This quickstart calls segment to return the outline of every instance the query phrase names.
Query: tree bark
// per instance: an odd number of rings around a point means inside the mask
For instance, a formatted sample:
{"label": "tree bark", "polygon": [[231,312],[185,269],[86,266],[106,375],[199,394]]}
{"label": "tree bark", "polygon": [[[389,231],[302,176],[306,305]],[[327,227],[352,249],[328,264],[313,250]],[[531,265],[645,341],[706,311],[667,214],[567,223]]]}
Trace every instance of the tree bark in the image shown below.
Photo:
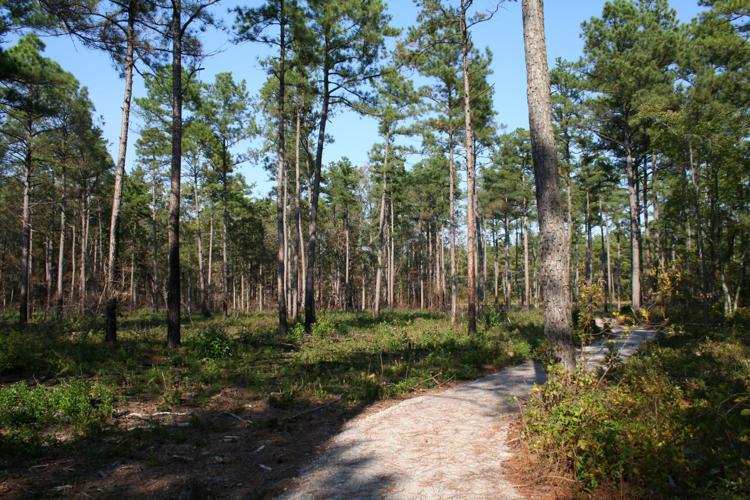
{"label": "tree bark", "polygon": [[477,331],[476,320],[476,241],[475,232],[476,228],[475,221],[475,172],[474,143],[472,123],[471,92],[469,73],[469,35],[466,16],[470,1],[462,0],[461,5],[461,12],[460,25],[462,41],[462,61],[464,104],[466,165],[467,171],[467,287],[467,300],[468,332],[473,335]]}
{"label": "tree bark", "polygon": [[457,281],[456,258],[456,225],[455,190],[455,174],[454,145],[451,131],[449,135],[449,203],[450,217],[449,221],[450,227],[450,284],[451,294],[450,301],[450,316],[451,324],[456,324],[457,318]]}
{"label": "tree bark", "polygon": [[33,168],[31,144],[31,128],[29,125],[28,130],[28,141],[25,154],[24,163],[23,192],[21,221],[22,225],[21,254],[21,259],[19,293],[19,325],[25,329],[29,318],[29,284],[31,245],[31,220],[30,203],[31,187]]}
{"label": "tree bark", "polygon": [[641,243],[639,213],[638,191],[637,186],[637,174],[632,153],[629,147],[626,147],[626,169],[628,184],[628,188],[630,215],[631,243],[631,307],[634,314],[640,309],[641,301],[641,266],[640,249]]}
{"label": "tree bark", "polygon": [[125,86],[122,111],[120,137],[118,149],[118,156],[115,171],[115,181],[110,221],[109,242],[105,288],[106,308],[106,315],[105,341],[111,343],[117,341],[117,295],[114,289],[114,278],[118,247],[118,235],[123,179],[125,172],[125,166],[128,138],[130,105],[131,106],[134,59],[135,29],[135,14],[131,5],[128,9],[127,32],[127,43],[124,72],[125,76]]}
{"label": "tree bark", "polygon": [[176,348],[181,344],[181,327],[180,323],[181,307],[180,245],[180,205],[182,142],[182,31],[181,12],[181,0],[172,0],[172,120],[170,188],[169,205],[168,240],[169,250],[168,307],[167,336],[169,347]]}
{"label": "tree bark", "polygon": [[377,265],[376,276],[375,292],[373,310],[373,315],[378,318],[380,311],[380,303],[381,289],[383,270],[383,264],[385,248],[385,207],[387,199],[387,176],[389,145],[389,137],[386,133],[384,150],[383,171],[383,183],[380,203],[379,220]]}
{"label": "tree bark", "polygon": [[56,304],[56,310],[55,317],[58,322],[62,321],[64,299],[63,294],[64,266],[66,222],[66,171],[64,165],[61,171],[61,188],[60,211],[60,232],[58,250],[57,275],[57,279],[56,296],[55,300]]}
{"label": "tree bark", "polygon": [[522,4],[527,77],[530,132],[534,165],[537,204],[539,217],[541,248],[541,278],[542,282],[545,336],[551,341],[564,368],[569,371],[575,370],[575,347],[573,343],[568,271],[566,267],[569,252],[560,201],[559,179],[552,118],[552,110],[544,28],[543,0],[523,0]]}
{"label": "tree bark", "polygon": [[310,221],[308,235],[308,245],[305,282],[305,330],[309,333],[316,320],[314,290],[314,275],[316,255],[317,233],[317,223],[318,203],[320,191],[322,163],[325,140],[325,132],[328,119],[330,95],[330,80],[331,63],[329,59],[330,41],[327,33],[324,42],[325,58],[323,65],[323,78],[321,110],[316,150],[314,179],[310,202]]}
{"label": "tree bark", "polygon": [[286,163],[285,152],[285,73],[286,56],[285,33],[286,26],[285,11],[285,0],[279,0],[279,70],[278,74],[279,86],[277,106],[278,118],[277,171],[277,229],[278,239],[277,262],[277,292],[279,331],[280,336],[286,335],[287,329],[286,280],[286,251],[285,240],[286,234],[284,216],[286,208],[285,203],[285,167]]}

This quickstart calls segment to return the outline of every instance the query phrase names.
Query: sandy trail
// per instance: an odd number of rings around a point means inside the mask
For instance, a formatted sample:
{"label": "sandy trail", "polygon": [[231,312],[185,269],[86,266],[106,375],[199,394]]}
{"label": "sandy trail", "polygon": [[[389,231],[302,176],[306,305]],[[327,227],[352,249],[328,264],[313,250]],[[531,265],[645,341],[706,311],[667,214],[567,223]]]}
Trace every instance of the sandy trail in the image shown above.
{"label": "sandy trail", "polygon": [[[515,397],[525,397],[534,385],[544,383],[544,373],[541,366],[530,361],[520,365],[509,367],[497,373],[446,390],[409,399],[384,410],[350,422],[343,431],[330,441],[321,455],[302,472],[282,498],[305,499],[359,499],[382,498],[413,499],[481,498],[510,499],[524,497],[503,476],[503,463],[511,456],[507,445],[508,419],[502,417],[519,411]],[[652,330],[634,330],[629,333],[617,332],[608,341],[614,342],[622,360],[632,355],[644,341],[654,338]],[[590,367],[600,366],[610,350],[605,341],[598,341],[584,348],[578,356]]]}

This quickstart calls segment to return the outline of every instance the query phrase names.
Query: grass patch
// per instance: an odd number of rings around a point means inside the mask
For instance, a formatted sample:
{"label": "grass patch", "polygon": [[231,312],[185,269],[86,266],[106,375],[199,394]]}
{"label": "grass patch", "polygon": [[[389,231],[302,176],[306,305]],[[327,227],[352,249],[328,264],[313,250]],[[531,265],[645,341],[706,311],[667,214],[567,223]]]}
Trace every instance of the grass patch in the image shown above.
{"label": "grass patch", "polygon": [[[91,434],[104,424],[114,405],[136,402],[156,403],[163,410],[187,406],[202,408],[226,387],[239,388],[251,399],[267,399],[272,406],[296,411],[299,407],[340,397],[342,404],[353,406],[430,387],[450,381],[474,378],[491,367],[498,368],[527,359],[542,340],[541,314],[533,312],[516,312],[488,322],[478,335],[468,336],[463,325],[451,325],[445,314],[420,311],[387,311],[378,318],[359,313],[323,313],[311,335],[306,335],[300,325],[293,325],[290,335],[279,337],[273,314],[249,314],[225,321],[220,318],[195,318],[183,325],[183,346],[175,350],[167,349],[164,317],[143,311],[121,318],[118,344],[110,346],[103,343],[103,323],[87,319],[71,319],[63,326],[38,321],[22,332],[13,326],[14,317],[0,318],[0,326],[6,332],[0,346],[0,376],[6,382],[1,391],[8,391],[1,423],[5,436],[18,435],[10,444],[36,443],[41,445],[54,438],[61,414],[79,434]],[[63,392],[75,391],[78,412],[65,413]]]}

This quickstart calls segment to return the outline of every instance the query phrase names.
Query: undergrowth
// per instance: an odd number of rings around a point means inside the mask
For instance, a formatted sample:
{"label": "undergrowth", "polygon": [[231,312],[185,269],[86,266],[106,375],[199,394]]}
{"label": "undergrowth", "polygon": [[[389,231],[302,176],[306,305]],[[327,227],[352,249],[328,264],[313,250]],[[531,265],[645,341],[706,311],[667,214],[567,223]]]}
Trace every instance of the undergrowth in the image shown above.
{"label": "undergrowth", "polygon": [[716,327],[670,328],[659,341],[644,347],[640,353],[605,375],[580,372],[572,377],[552,370],[548,383],[534,390],[524,410],[524,433],[532,451],[552,464],[562,464],[573,476],[582,490],[591,492],[602,486],[619,489],[626,485],[628,489],[643,497],[722,498],[750,498],[750,344],[749,321],[739,318],[732,323]]}
{"label": "undergrowth", "polygon": [[[5,333],[0,344],[0,376],[6,383],[0,386],[0,428],[6,445],[0,463],[29,452],[44,453],[44,447],[57,438],[62,427],[78,435],[96,432],[98,427],[105,426],[113,407],[130,402],[154,402],[162,411],[185,406],[203,407],[225,388],[240,388],[249,400],[268,399],[276,406],[296,410],[336,399],[349,407],[481,375],[486,369],[495,369],[527,359],[542,340],[541,315],[536,312],[517,312],[495,316],[478,335],[467,336],[464,325],[451,325],[445,314],[425,311],[386,311],[377,319],[366,313],[323,313],[309,335],[300,324],[294,325],[287,336],[278,336],[273,314],[250,314],[226,320],[219,318],[197,318],[183,324],[183,346],[173,351],[166,347],[164,317],[141,311],[121,318],[118,344],[110,346],[103,343],[103,324],[89,319],[71,319],[63,326],[37,321],[25,331],[15,329],[12,316],[0,324]],[[71,407],[79,410],[65,410],[64,394],[71,394]]]}

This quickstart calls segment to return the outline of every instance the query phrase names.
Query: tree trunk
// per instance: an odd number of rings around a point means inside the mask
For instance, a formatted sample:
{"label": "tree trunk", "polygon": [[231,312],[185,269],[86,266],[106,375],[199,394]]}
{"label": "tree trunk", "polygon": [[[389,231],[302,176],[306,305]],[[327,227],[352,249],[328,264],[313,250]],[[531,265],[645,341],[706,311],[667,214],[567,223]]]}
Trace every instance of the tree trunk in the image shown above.
{"label": "tree trunk", "polygon": [[[228,299],[229,290],[228,247],[228,172],[228,168],[225,163],[222,168],[222,268],[222,310],[223,318],[226,320],[228,316],[229,298]],[[226,150],[222,158],[226,159]]]}
{"label": "tree trunk", "polygon": [[29,280],[30,268],[31,244],[31,221],[30,202],[32,175],[33,169],[31,145],[31,128],[29,125],[28,130],[29,134],[24,161],[23,195],[22,204],[22,215],[21,219],[22,225],[20,281],[19,288],[19,324],[22,328],[26,327],[29,317],[29,292],[30,284]]}
{"label": "tree trunk", "polygon": [[569,252],[560,202],[559,180],[552,117],[552,110],[544,28],[543,0],[523,0],[522,5],[527,76],[530,132],[535,175],[536,193],[540,230],[544,321],[545,336],[552,342],[565,369],[572,372],[575,368],[575,347],[573,343],[569,287],[569,274],[566,268]]}
{"label": "tree trunk", "polygon": [[157,184],[158,180],[156,171],[154,171],[152,175],[152,184],[151,189],[152,201],[152,222],[152,243],[151,261],[152,273],[152,311],[154,314],[158,312],[159,296],[158,265],[157,255],[158,251],[157,228]]}
{"label": "tree trunk", "polygon": [[204,258],[204,252],[201,227],[201,213],[199,195],[198,169],[194,170],[193,198],[196,221],[195,237],[197,250],[198,264],[198,270],[199,300],[201,311],[206,316],[208,312],[206,302],[206,284]]}
{"label": "tree trunk", "polygon": [[626,153],[626,169],[628,184],[628,188],[630,215],[631,243],[631,306],[634,314],[639,311],[641,303],[641,269],[640,248],[641,244],[637,182],[637,174],[636,169],[630,148],[628,147]]}
{"label": "tree trunk", "polygon": [[450,227],[450,286],[451,290],[450,305],[450,316],[451,324],[456,324],[457,318],[457,280],[456,257],[456,232],[457,226],[456,219],[455,196],[455,172],[454,149],[452,134],[452,130],[449,134],[449,197],[449,203],[450,217],[449,221]]}
{"label": "tree trunk", "polygon": [[376,276],[375,293],[373,309],[373,315],[378,318],[380,310],[380,305],[385,246],[385,208],[387,200],[387,175],[389,148],[389,144],[390,136],[386,134],[385,139],[383,167],[383,181],[379,214],[378,247]]}
{"label": "tree trunk", "polygon": [[115,180],[110,222],[108,259],[107,260],[107,275],[104,287],[106,300],[106,330],[105,340],[111,343],[117,340],[117,295],[114,289],[114,275],[116,266],[121,199],[127,149],[129,124],[129,116],[131,103],[134,60],[135,28],[135,15],[131,6],[128,10],[127,33],[127,43],[124,72],[125,76],[125,87],[122,111],[120,137],[118,149],[118,156],[115,171]]}
{"label": "tree trunk", "polygon": [[64,165],[61,172],[61,187],[60,210],[60,232],[58,254],[57,272],[56,303],[56,311],[55,315],[58,323],[62,320],[63,310],[63,291],[64,269],[65,244],[66,222],[66,173]]}
{"label": "tree trunk", "polygon": [[285,69],[286,59],[285,30],[286,26],[285,11],[285,0],[279,0],[279,19],[280,23],[279,40],[280,53],[279,58],[279,69],[278,73],[279,85],[277,106],[278,120],[277,169],[277,230],[278,238],[277,263],[277,293],[279,329],[279,334],[283,336],[287,333],[286,277],[286,268],[285,225],[284,216],[286,208],[285,203],[285,169],[286,163],[285,152]]}
{"label": "tree trunk", "polygon": [[460,24],[462,45],[462,61],[464,104],[466,164],[467,172],[467,297],[468,332],[472,334],[476,333],[476,273],[475,210],[476,206],[475,199],[475,172],[474,141],[472,124],[471,91],[469,73],[469,49],[470,42],[466,16],[468,8],[471,2],[467,0],[462,0]]}
{"label": "tree trunk", "polygon": [[692,144],[689,147],[690,177],[694,193],[694,200],[696,219],[696,235],[699,258],[701,265],[701,270],[703,314],[704,323],[708,323],[709,319],[709,304],[708,300],[709,290],[709,281],[703,238],[703,226],[700,193],[700,188],[697,173],[697,166],[694,160]]}
{"label": "tree trunk", "polygon": [[524,309],[528,309],[531,304],[531,290],[530,275],[529,252],[529,238],[528,234],[529,232],[528,215],[524,214],[523,219],[523,236],[524,258],[523,262],[524,268],[524,299],[523,301]]}
{"label": "tree trunk", "polygon": [[329,91],[330,65],[329,57],[330,41],[327,32],[324,41],[325,58],[323,65],[322,101],[316,150],[314,179],[310,202],[310,219],[305,284],[305,330],[309,333],[316,320],[314,290],[314,275],[316,255],[317,233],[317,217],[320,188],[324,145],[326,140],[325,133],[329,110],[330,90]]}
{"label": "tree trunk", "polygon": [[181,0],[172,0],[172,114],[171,161],[168,232],[169,255],[168,302],[167,336],[169,346],[176,349],[181,343],[180,319],[181,310],[180,243],[180,201],[182,145],[182,41]]}
{"label": "tree trunk", "polygon": [[80,249],[80,267],[79,290],[79,310],[82,315],[86,309],[87,289],[87,267],[88,263],[87,254],[89,235],[90,220],[89,213],[89,191],[88,182],[86,181],[82,194],[81,211],[81,226]]}
{"label": "tree trunk", "polygon": [[509,215],[506,210],[504,214],[504,246],[505,264],[503,272],[504,290],[504,297],[506,312],[510,311],[512,296],[512,287],[510,271],[511,267],[511,239],[510,232]]}

